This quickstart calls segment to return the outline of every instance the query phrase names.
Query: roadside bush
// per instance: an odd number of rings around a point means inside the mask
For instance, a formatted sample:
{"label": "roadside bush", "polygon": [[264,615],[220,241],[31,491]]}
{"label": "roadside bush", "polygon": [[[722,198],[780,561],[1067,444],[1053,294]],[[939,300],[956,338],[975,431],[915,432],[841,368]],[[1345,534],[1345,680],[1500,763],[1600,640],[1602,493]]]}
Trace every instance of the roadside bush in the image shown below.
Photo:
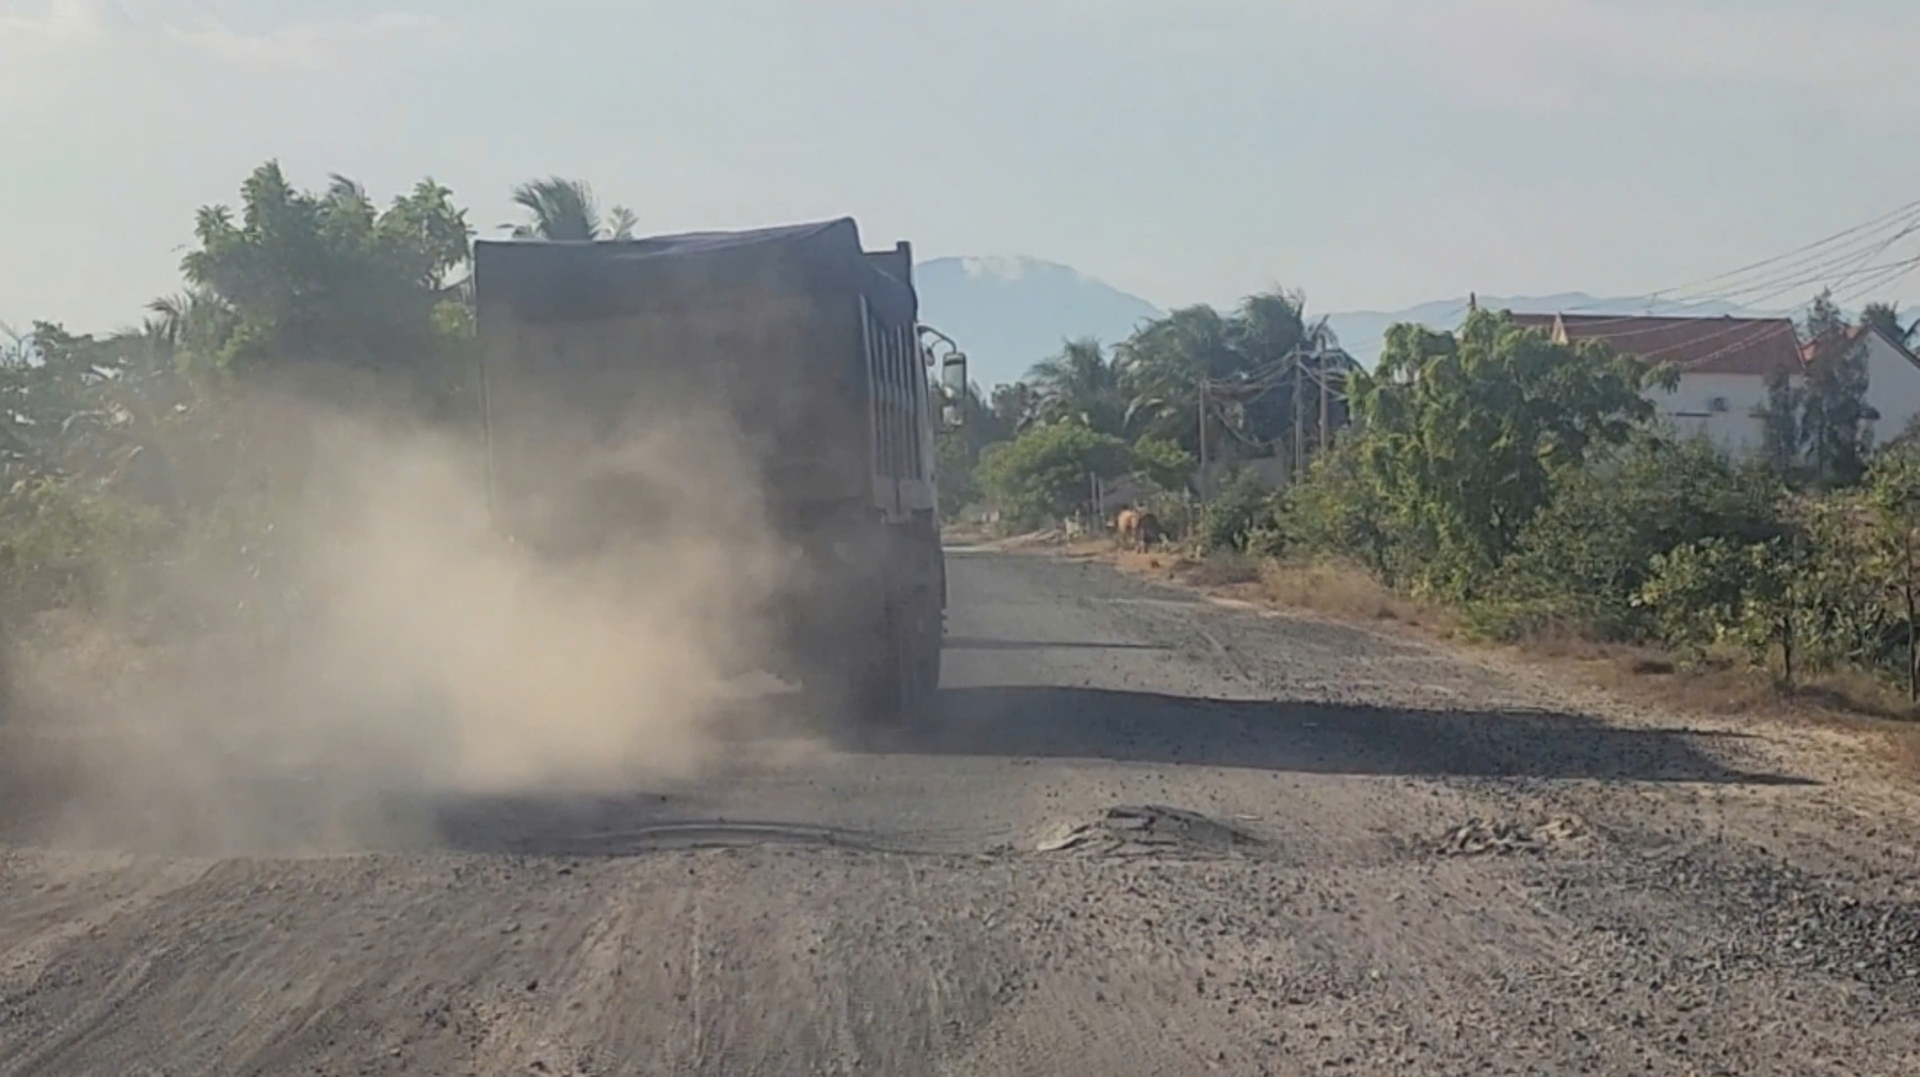
{"label": "roadside bush", "polygon": [[958,519],[964,510],[977,502],[979,491],[975,473],[976,464],[970,448],[959,431],[943,429],[935,434],[935,475],[941,516],[948,520]]}
{"label": "roadside bush", "polygon": [[1162,491],[1185,491],[1195,468],[1195,459],[1175,442],[1146,435],[1133,445],[1132,474]]}
{"label": "roadside bush", "polygon": [[1278,556],[1286,545],[1284,528],[1285,498],[1250,470],[1240,470],[1233,473],[1205,506],[1201,514],[1195,539],[1202,552]]}
{"label": "roadside bush", "polygon": [[1386,584],[1396,583],[1395,551],[1407,549],[1406,535],[1396,535],[1387,504],[1365,470],[1364,447],[1359,438],[1343,437],[1330,452],[1311,462],[1306,475],[1289,490],[1285,532],[1295,546],[1308,552],[1356,562]]}
{"label": "roadside bush", "polygon": [[125,581],[127,567],[141,556],[158,531],[159,517],[150,511],[110,496],[85,494],[59,478],[22,480],[0,497],[0,612],[12,621],[39,610],[60,607],[96,608],[110,601]]}
{"label": "roadside bush", "polygon": [[1020,527],[1033,528],[1055,523],[1083,508],[1090,501],[1089,475],[1110,479],[1129,473],[1133,465],[1133,453],[1124,440],[1096,432],[1083,424],[1069,421],[1030,428],[1012,441],[991,446],[984,451],[974,474],[980,488],[1001,511],[1003,520]]}
{"label": "roadside bush", "polygon": [[1644,582],[1632,597],[1634,607],[1645,612],[1659,639],[1698,655],[1714,645],[1734,643],[1761,659],[1776,639],[1791,645],[1792,607],[1788,600],[1792,574],[1782,542],[1739,544],[1715,535],[1652,556]]}
{"label": "roadside bush", "polygon": [[1635,602],[1660,557],[1711,538],[1733,551],[1779,539],[1785,533],[1781,484],[1763,471],[1736,466],[1705,441],[1672,442],[1646,436],[1563,477],[1550,501],[1528,524],[1472,620],[1491,636],[1510,637],[1549,627],[1565,628],[1610,641],[1644,641],[1668,634],[1650,607]]}

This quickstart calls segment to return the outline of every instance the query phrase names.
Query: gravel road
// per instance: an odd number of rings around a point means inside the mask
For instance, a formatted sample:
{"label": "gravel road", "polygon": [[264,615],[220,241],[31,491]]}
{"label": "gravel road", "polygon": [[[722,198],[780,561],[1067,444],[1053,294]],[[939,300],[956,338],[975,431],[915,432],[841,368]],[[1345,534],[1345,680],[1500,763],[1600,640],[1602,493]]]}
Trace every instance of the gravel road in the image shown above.
{"label": "gravel road", "polygon": [[1347,626],[1227,606],[1053,555],[953,551],[951,640],[938,719],[913,730],[855,735],[762,701],[731,717],[702,779],[611,796],[418,797],[395,789],[384,803],[407,838],[348,856],[170,857],[49,848],[19,834],[0,853],[0,1074],[1397,1074],[1920,1074],[1920,804],[1850,734],[1655,715],[1577,692],[1541,675]]}

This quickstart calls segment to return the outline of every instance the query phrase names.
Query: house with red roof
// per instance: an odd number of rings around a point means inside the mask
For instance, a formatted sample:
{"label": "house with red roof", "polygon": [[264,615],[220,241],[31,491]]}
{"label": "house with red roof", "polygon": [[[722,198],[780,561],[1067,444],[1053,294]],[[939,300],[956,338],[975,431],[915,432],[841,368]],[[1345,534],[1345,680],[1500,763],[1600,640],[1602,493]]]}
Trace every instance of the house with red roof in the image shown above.
{"label": "house with red roof", "polygon": [[[1635,316],[1566,314],[1512,315],[1514,323],[1541,330],[1555,342],[1573,344],[1590,340],[1604,341],[1615,349],[1679,367],[1679,383],[1673,391],[1651,390],[1656,409],[1683,436],[1703,435],[1732,455],[1749,455],[1763,447],[1763,422],[1756,413],[1767,401],[1767,374],[1780,369],[1797,376],[1804,368],[1803,350],[1795,325],[1790,318]],[[1903,387],[1912,380],[1910,415],[1920,411],[1920,367],[1909,360],[1905,365],[1914,377],[1889,377]]]}

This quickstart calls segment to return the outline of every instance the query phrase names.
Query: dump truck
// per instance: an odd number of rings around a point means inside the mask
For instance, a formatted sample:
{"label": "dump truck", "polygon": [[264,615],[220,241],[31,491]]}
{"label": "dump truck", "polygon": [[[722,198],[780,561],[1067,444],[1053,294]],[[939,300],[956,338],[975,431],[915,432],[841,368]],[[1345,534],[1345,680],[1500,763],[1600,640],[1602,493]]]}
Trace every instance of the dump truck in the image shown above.
{"label": "dump truck", "polygon": [[510,539],[551,557],[579,556],[646,525],[647,493],[582,473],[597,449],[698,411],[717,416],[765,505],[760,517],[801,564],[755,614],[755,637],[766,641],[753,664],[797,685],[811,698],[867,719],[898,719],[924,711],[939,682],[947,593],[934,472],[935,425],[963,422],[956,395],[966,389],[966,358],[948,337],[920,323],[910,244],[867,252],[852,217],[805,225],[592,242],[478,241],[473,278],[490,494],[496,524]]}

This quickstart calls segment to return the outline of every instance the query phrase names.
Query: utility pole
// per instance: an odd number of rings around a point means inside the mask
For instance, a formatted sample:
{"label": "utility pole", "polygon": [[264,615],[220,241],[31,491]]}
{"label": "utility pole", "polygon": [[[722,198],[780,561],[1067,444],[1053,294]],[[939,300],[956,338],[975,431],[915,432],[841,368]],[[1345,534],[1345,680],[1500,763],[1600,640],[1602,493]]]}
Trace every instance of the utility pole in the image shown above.
{"label": "utility pole", "polygon": [[1324,456],[1330,446],[1330,413],[1328,377],[1325,360],[1325,352],[1323,348],[1316,350],[1316,382],[1318,389],[1319,417],[1318,415],[1319,449]]}
{"label": "utility pole", "polygon": [[1304,356],[1297,347],[1293,353],[1293,457],[1290,468],[1294,481],[1298,481],[1303,474],[1305,404],[1303,389]]}
{"label": "utility pole", "polygon": [[1206,436],[1206,401],[1207,387],[1205,375],[1199,379],[1197,418],[1198,422],[1199,478],[1196,484],[1201,498],[1204,502],[1206,494],[1208,460]]}

